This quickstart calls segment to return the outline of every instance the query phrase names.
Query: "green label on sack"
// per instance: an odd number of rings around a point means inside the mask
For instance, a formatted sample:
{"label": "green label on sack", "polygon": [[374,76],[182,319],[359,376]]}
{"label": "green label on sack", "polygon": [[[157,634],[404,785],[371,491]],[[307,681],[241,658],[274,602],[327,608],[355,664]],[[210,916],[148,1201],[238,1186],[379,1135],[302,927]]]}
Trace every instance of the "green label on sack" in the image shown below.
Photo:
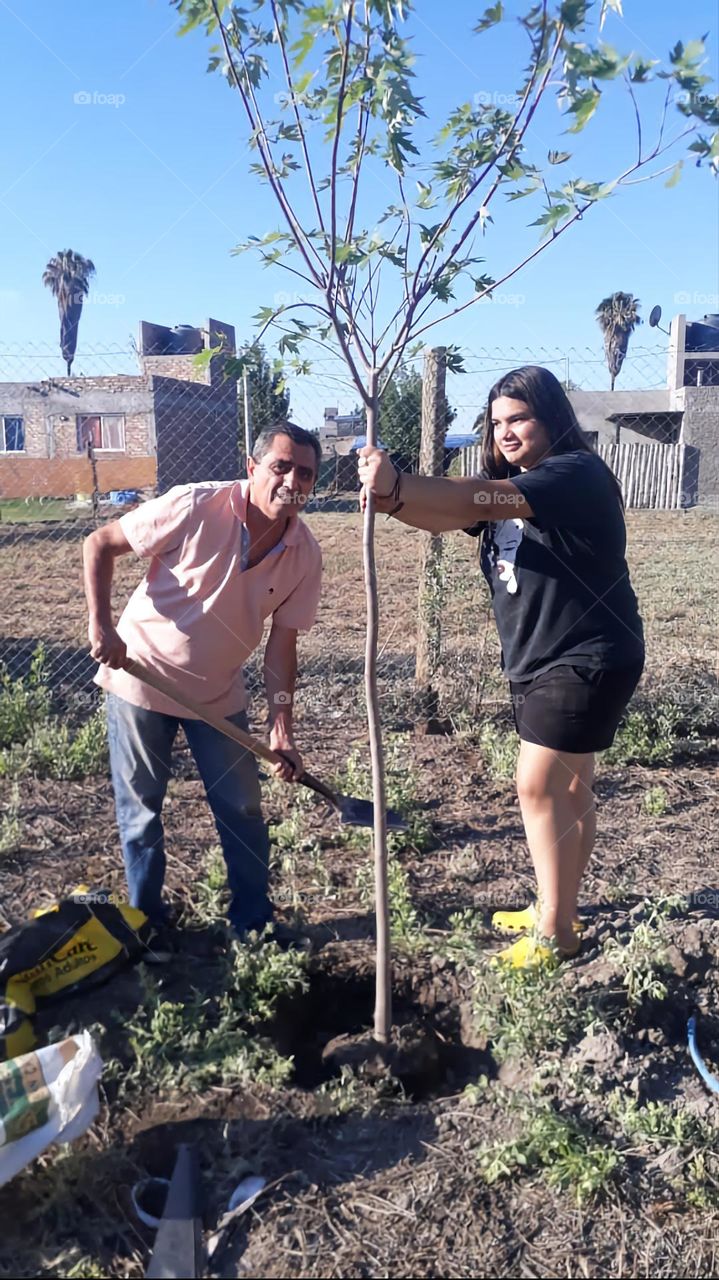
{"label": "green label on sack", "polygon": [[50,1094],[44,1079],[38,1055],[32,1053],[24,1056],[18,1065],[16,1060],[0,1065],[0,1144],[20,1139],[29,1132],[48,1123]]}

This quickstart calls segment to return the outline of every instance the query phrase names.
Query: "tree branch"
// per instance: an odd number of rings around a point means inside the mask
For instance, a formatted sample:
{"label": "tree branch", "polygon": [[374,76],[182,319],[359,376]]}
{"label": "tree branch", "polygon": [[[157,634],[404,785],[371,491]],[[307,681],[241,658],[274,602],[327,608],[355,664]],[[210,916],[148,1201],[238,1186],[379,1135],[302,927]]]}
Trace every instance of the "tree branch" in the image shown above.
{"label": "tree branch", "polygon": [[[365,110],[365,101],[363,96],[359,101],[358,112],[358,126],[356,138],[357,152],[345,238],[345,244],[349,244],[353,234],[358,194],[360,176],[365,148],[370,116],[369,110]],[[365,28],[366,32],[365,51],[365,58],[363,72],[367,76],[369,57],[371,28],[367,11],[367,4],[365,0]]]}
{"label": "tree branch", "polygon": [[[435,244],[446,232],[459,211],[478,189],[492,169],[503,156],[505,146],[519,123],[533,88],[539,68],[539,59],[537,55],[519,107],[495,154],[451,209],[423,252],[414,274],[412,284],[413,295],[429,254]],[[561,25],[545,78],[529,117],[518,139],[520,142],[546,86],[546,79],[551,71],[560,46],[565,27]],[[539,54],[543,46],[547,17],[547,0],[543,0],[543,23],[538,49]]]}
{"label": "tree branch", "polygon": [[641,163],[642,159],[642,127],[639,109],[635,93],[631,81],[627,75],[626,80],[627,86],[631,97],[634,109],[637,129],[638,149],[637,163]]}
{"label": "tree branch", "polygon": [[320,228],[324,233],[325,229],[321,206],[308,151],[305,133],[298,108],[286,48],[284,35],[278,18],[275,0],[271,0],[276,35],[284,67],[289,92],[304,158],[309,185],[319,223]]}
{"label": "tree branch", "polygon": [[[327,289],[328,300],[334,285],[334,280],[336,271],[337,223],[337,161],[342,128],[343,112],[349,56],[354,0],[350,0],[347,13],[342,61],[338,91],[336,130],[333,142],[330,175],[331,212],[330,235],[331,236],[329,274]],[[342,274],[342,268],[338,274]]]}
{"label": "tree branch", "polygon": [[[211,0],[213,11],[217,22],[231,74],[232,81],[240,94],[253,134],[256,138],[259,151],[268,181],[281,209],[297,247],[303,258],[313,280],[318,288],[324,289],[323,265],[318,253],[301,228],[290,206],[281,183],[277,178],[267,133],[251,84],[241,41],[239,51],[250,92],[246,92],[236,66],[227,33],[219,12],[217,0]],[[314,266],[309,253],[310,248],[317,259],[319,270]]]}

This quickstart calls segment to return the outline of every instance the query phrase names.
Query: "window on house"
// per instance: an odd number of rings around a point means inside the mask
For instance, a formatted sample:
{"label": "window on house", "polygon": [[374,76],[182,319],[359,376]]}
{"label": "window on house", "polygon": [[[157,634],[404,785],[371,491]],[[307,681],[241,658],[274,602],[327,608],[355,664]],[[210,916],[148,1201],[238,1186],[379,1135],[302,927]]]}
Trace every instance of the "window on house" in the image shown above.
{"label": "window on house", "polygon": [[0,452],[6,453],[13,452],[24,452],[25,442],[24,423],[22,417],[16,416],[0,416]]}
{"label": "window on house", "polygon": [[125,451],[125,420],[123,414],[111,414],[107,415],[77,415],[77,446],[78,452],[84,452],[90,442],[96,451]]}

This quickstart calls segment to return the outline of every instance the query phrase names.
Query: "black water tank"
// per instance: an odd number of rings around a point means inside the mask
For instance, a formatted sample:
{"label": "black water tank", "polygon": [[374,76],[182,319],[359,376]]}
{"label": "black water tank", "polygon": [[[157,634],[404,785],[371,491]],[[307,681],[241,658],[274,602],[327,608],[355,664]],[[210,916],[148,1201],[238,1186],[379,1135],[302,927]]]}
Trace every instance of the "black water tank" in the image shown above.
{"label": "black water tank", "polygon": [[700,321],[687,323],[686,329],[685,350],[691,352],[719,352],[719,314],[708,314]]}
{"label": "black water tank", "polygon": [[203,341],[201,329],[188,325],[178,325],[173,328],[173,353],[178,354],[196,354],[203,350]]}

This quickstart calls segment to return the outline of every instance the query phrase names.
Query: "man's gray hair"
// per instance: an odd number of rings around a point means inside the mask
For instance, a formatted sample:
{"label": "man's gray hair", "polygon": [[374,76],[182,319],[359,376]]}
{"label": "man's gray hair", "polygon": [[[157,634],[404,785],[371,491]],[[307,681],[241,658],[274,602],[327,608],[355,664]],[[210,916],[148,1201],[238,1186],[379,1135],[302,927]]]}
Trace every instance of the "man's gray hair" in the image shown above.
{"label": "man's gray hair", "polygon": [[318,472],[321,460],[321,446],[317,435],[286,420],[281,420],[263,429],[255,441],[252,451],[252,456],[255,462],[260,462],[265,455],[270,451],[277,436],[286,436],[297,444],[310,447],[314,450],[316,462],[316,472]]}

